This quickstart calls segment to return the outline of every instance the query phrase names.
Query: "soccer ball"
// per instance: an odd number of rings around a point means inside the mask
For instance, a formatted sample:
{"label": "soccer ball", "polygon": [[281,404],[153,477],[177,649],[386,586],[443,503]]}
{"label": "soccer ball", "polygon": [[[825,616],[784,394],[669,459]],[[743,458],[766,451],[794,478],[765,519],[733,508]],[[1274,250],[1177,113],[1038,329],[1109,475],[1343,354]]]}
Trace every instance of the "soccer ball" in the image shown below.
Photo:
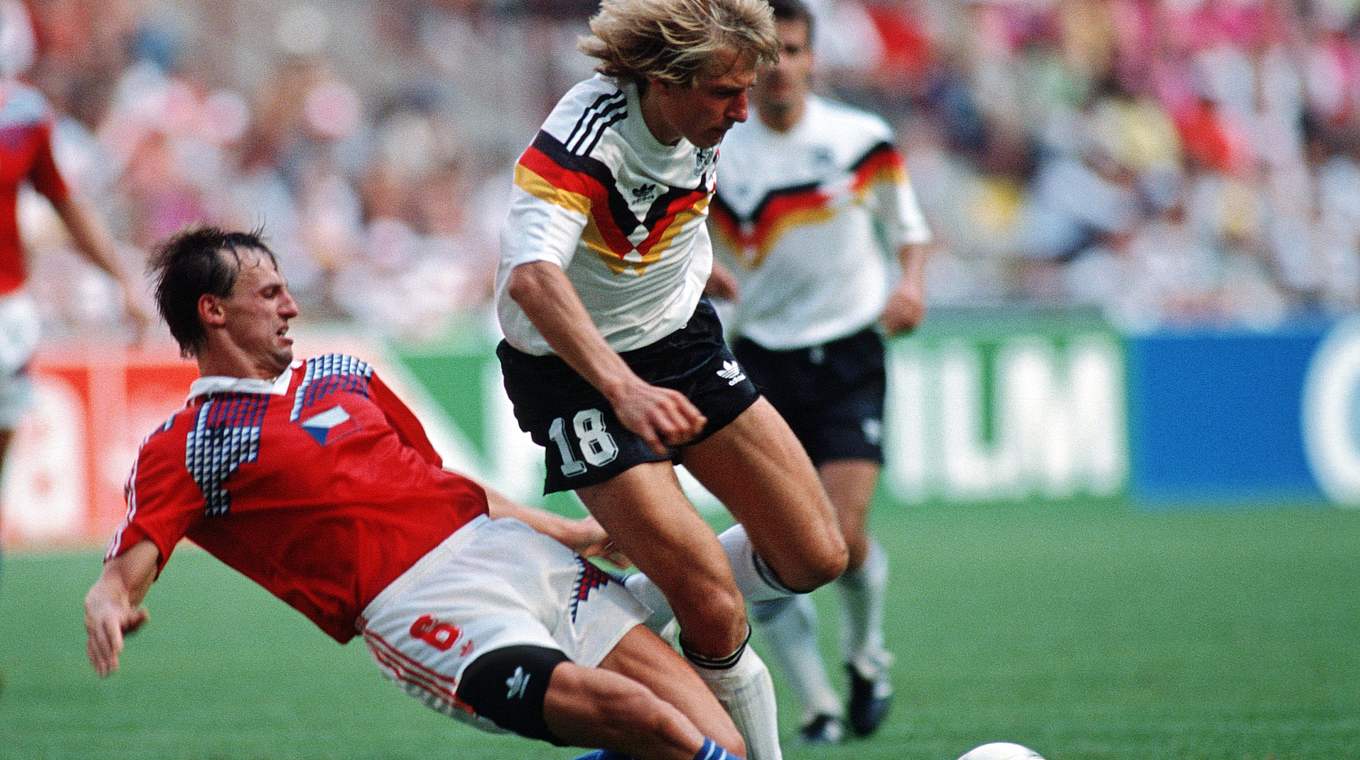
{"label": "soccer ball", "polygon": [[959,760],[1043,760],[1042,756],[1032,750],[1017,744],[1005,742],[994,742],[979,746],[969,751],[959,758]]}

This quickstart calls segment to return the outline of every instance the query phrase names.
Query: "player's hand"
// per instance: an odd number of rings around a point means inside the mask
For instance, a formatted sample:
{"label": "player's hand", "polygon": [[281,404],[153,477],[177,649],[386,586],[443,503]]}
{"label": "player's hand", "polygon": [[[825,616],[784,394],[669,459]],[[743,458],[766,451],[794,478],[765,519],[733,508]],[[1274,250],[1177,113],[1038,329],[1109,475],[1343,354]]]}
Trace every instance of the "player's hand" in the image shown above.
{"label": "player's hand", "polygon": [[715,262],[704,290],[705,294],[720,299],[735,302],[739,299],[739,287],[735,276],[726,268]]}
{"label": "player's hand", "polygon": [[708,420],[689,399],[677,391],[637,381],[612,401],[616,414],[623,425],[641,437],[656,454],[665,455],[669,446],[681,444],[699,435]]}
{"label": "player's hand", "polygon": [[888,335],[891,336],[915,330],[924,320],[926,309],[923,287],[921,283],[905,277],[890,293],[880,320]]}
{"label": "player's hand", "polygon": [[87,632],[87,656],[99,676],[106,677],[119,668],[119,656],[122,650],[125,636],[134,632],[147,622],[149,615],[145,608],[129,606],[115,599],[92,593],[85,601],[85,625]]}
{"label": "player's hand", "polygon": [[568,545],[579,554],[586,557],[600,557],[621,568],[630,567],[632,563],[614,544],[604,529],[594,517],[588,516],[576,522],[575,529],[576,535]]}

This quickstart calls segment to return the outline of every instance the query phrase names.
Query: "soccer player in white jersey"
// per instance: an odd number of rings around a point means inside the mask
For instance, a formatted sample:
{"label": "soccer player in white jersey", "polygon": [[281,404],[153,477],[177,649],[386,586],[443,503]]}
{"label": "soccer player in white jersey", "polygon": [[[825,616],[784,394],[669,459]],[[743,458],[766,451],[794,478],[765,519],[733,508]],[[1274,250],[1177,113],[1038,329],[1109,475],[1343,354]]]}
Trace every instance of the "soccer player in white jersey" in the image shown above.
{"label": "soccer player in white jersey", "polygon": [[[838,513],[849,550],[849,569],[837,582],[843,614],[842,646],[850,681],[849,724],[858,735],[875,732],[890,705],[889,656],[883,643],[883,601],[887,567],[882,549],[866,532],[866,517],[882,462],[881,421],[885,390],[883,330],[890,335],[914,328],[924,316],[923,267],[931,234],[922,217],[888,125],[878,117],[810,94],[812,16],[798,0],[773,0],[782,54],[778,65],[762,73],[752,95],[757,119],[733,129],[724,143],[717,193],[710,216],[718,259],[709,292],[733,300],[733,350],[750,377],[788,421],[810,455]],[[817,648],[814,608],[805,596],[757,603],[751,613],[771,647],[766,650],[784,672],[803,705],[802,737],[815,743],[841,740],[844,715]],[[889,287],[891,258],[902,268],[894,286]]]}
{"label": "soccer player in white jersey", "polygon": [[[518,162],[497,282],[497,311],[505,337],[497,351],[518,422],[546,450],[546,491],[573,490],[642,572],[628,587],[661,616],[668,601],[680,626],[680,646],[743,732],[751,758],[780,757],[773,691],[767,668],[746,645],[749,633],[744,602],[809,591],[840,576],[847,554],[830,502],[806,454],[778,413],[757,392],[725,345],[713,306],[701,296],[713,262],[705,218],[714,187],[717,146],[729,128],[747,118],[747,95],[759,64],[776,61],[779,48],[770,8],[763,0],[605,0],[580,47],[599,61],[598,75],[573,87],[559,102]],[[716,537],[683,494],[673,468],[680,462],[729,509],[740,524]]]}

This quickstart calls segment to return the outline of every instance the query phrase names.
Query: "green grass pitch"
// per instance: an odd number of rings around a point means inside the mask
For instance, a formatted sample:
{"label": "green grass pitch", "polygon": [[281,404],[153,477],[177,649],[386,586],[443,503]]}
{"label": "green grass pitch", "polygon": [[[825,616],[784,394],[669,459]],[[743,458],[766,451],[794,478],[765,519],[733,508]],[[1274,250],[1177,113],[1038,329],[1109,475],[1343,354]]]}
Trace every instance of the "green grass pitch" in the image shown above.
{"label": "green grass pitch", "polygon": [[[879,736],[833,749],[808,750],[788,741],[787,758],[952,759],[975,744],[1002,739],[1031,745],[1051,760],[1086,758],[1360,758],[1360,511],[1301,509],[1145,513],[1109,503],[1056,506],[878,508],[873,524],[894,562],[888,637],[898,656],[896,709]],[[99,569],[98,553],[6,554],[0,578],[0,759],[31,760],[50,758],[142,760],[341,758],[496,760],[575,757],[574,750],[476,732],[425,709],[382,678],[359,642],[341,649],[296,613],[200,552],[180,549],[147,600],[152,622],[129,642],[120,674],[100,682],[85,662],[80,600]],[[780,719],[786,736],[794,733],[797,717],[785,698]],[[824,626],[823,648],[834,654],[834,632]],[[819,591],[817,600],[827,614],[834,597]]]}

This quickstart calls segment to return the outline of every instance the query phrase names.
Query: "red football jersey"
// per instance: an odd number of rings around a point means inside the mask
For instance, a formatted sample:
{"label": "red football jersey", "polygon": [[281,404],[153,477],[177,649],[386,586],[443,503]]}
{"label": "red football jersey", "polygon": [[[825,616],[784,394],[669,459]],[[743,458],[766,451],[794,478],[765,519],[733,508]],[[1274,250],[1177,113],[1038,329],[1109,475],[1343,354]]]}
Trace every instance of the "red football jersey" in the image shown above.
{"label": "red football jersey", "polygon": [[354,622],[367,604],[413,563],[470,520],[487,512],[486,495],[478,484],[444,469],[417,419],[363,361],[345,355],[327,355],[297,363],[274,382],[202,378],[195,383],[188,404],[143,442],[127,488],[128,514],[110,543],[106,558],[114,558],[144,538],[156,543],[161,569],[181,537],[187,537],[307,616],[342,644],[355,635]]}
{"label": "red football jersey", "polygon": [[46,101],[35,89],[13,82],[0,83],[0,296],[16,290],[24,284],[27,274],[17,222],[17,201],[21,185],[26,181],[56,204],[68,198],[68,190],[55,164],[51,144],[52,121]]}

